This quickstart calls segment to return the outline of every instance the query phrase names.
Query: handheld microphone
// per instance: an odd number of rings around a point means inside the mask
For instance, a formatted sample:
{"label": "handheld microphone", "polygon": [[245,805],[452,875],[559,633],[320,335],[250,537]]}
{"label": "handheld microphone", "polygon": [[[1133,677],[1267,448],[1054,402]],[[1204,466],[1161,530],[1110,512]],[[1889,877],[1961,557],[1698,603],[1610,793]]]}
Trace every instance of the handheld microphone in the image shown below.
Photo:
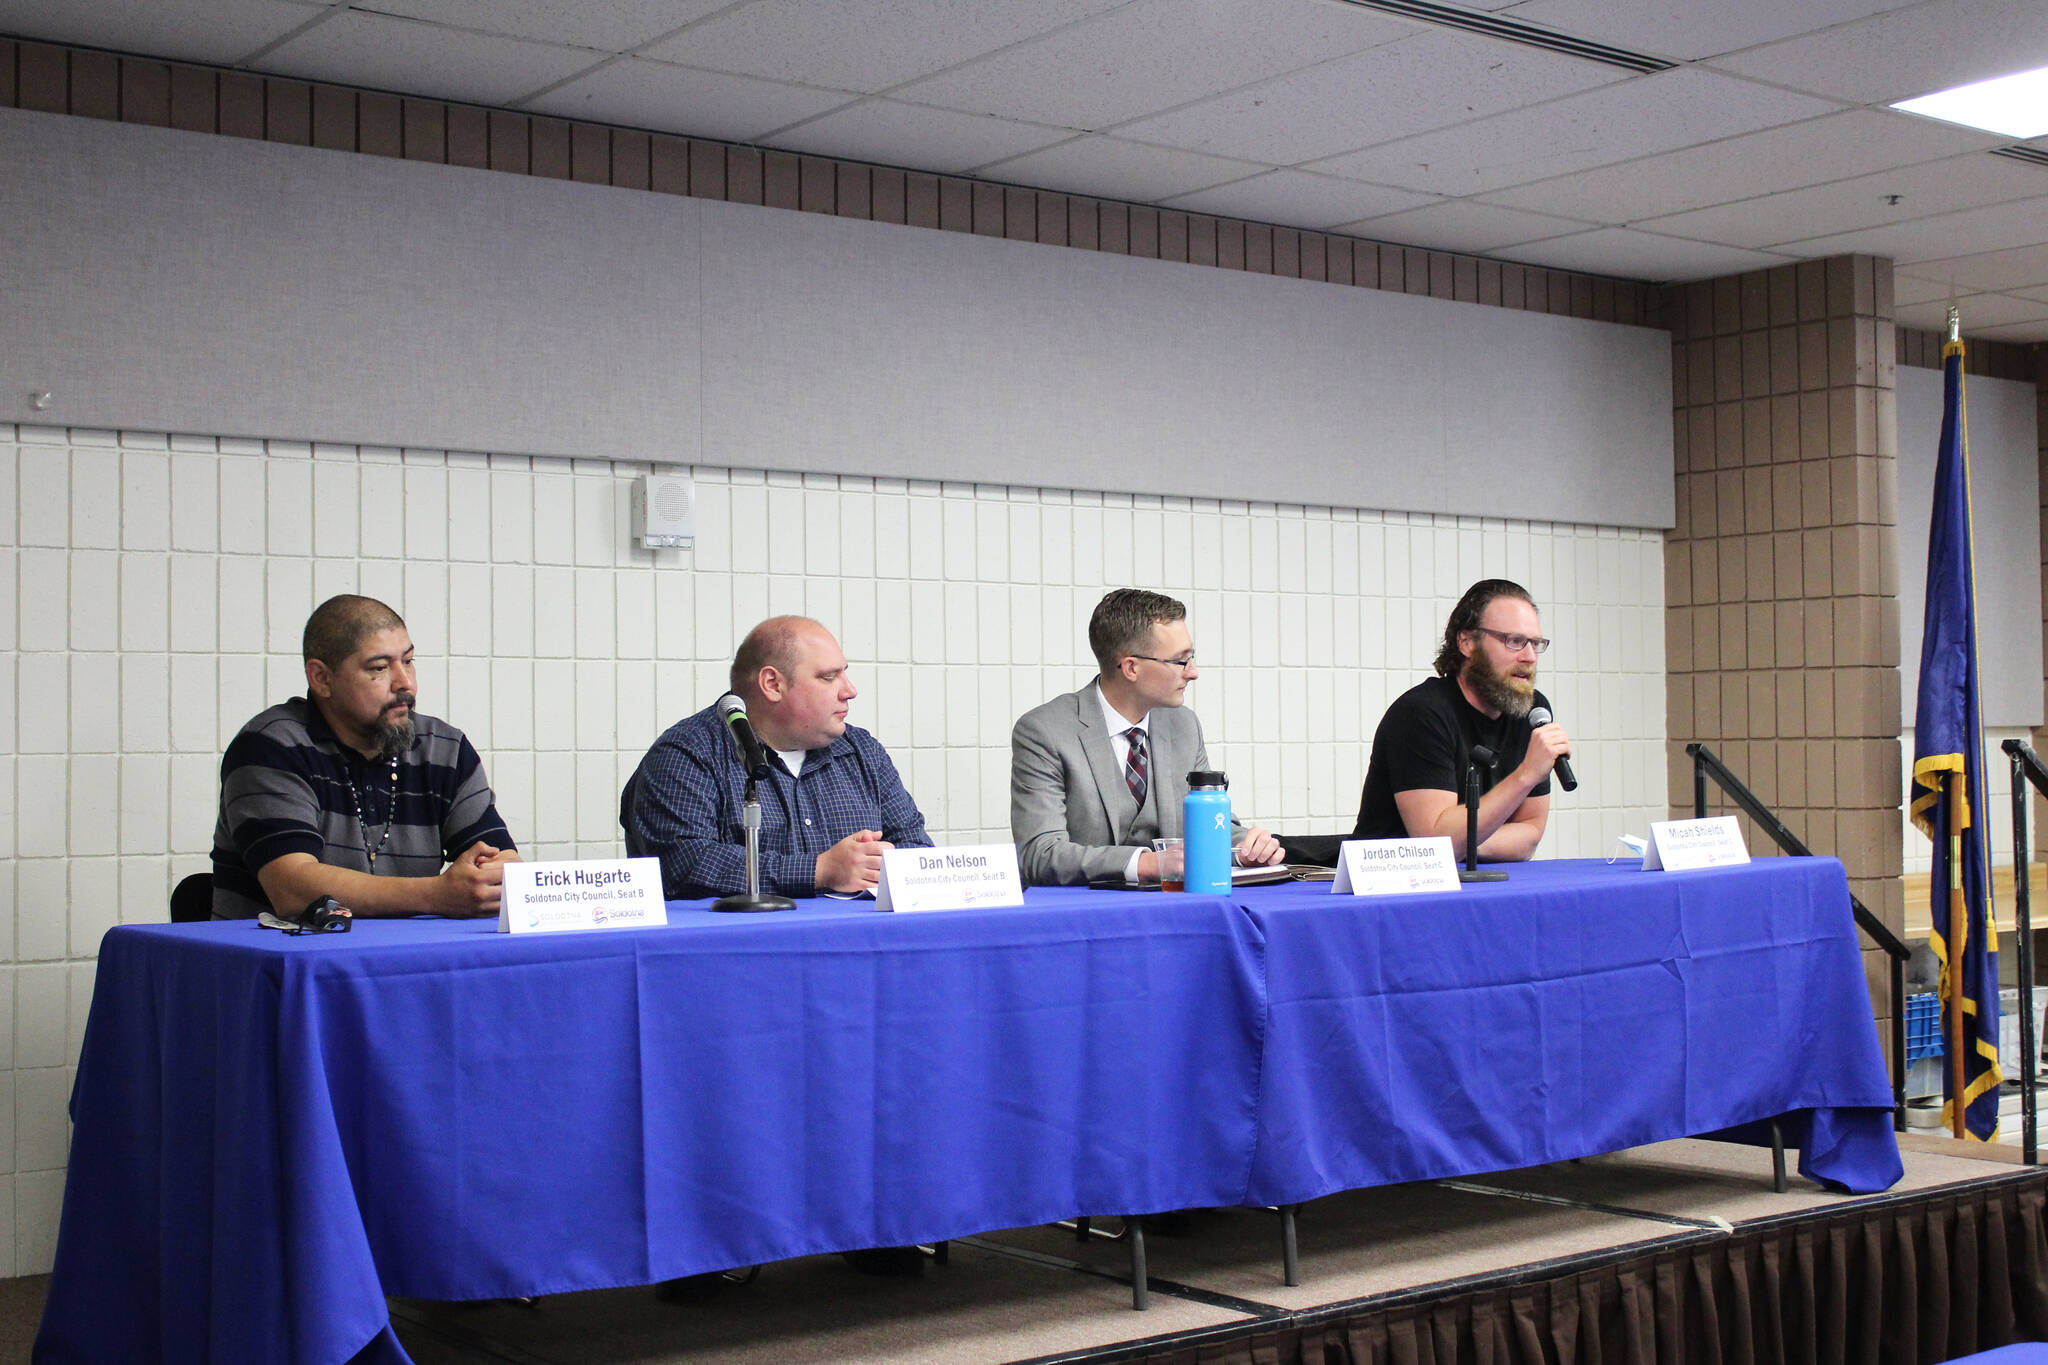
{"label": "handheld microphone", "polygon": [[716,708],[732,734],[748,772],[757,778],[767,771],[765,752],[748,718],[744,701],[737,694],[728,693],[719,700]]}
{"label": "handheld microphone", "polygon": [[[1555,761],[1554,770],[1563,789],[1568,792],[1575,791],[1578,783],[1567,756],[1560,755]],[[1530,711],[1528,718],[1532,729],[1552,723],[1554,718],[1546,707],[1536,706]]]}

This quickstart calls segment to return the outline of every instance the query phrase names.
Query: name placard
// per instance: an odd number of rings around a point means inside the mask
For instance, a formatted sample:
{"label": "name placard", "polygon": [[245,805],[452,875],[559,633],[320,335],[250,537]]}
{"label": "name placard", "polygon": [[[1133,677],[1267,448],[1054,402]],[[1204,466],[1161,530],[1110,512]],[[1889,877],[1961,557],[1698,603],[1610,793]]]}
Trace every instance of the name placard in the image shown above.
{"label": "name placard", "polygon": [[1687,870],[1749,863],[1750,859],[1736,817],[1728,815],[1703,819],[1651,822],[1651,837],[1643,862],[1643,870]]}
{"label": "name placard", "polygon": [[658,858],[506,863],[498,927],[500,932],[523,933],[658,926],[667,923]]}
{"label": "name placard", "polygon": [[1436,837],[1343,841],[1337,871],[1332,884],[1332,894],[1367,895],[1406,894],[1460,889],[1450,838]]}
{"label": "name placard", "polygon": [[882,874],[876,890],[877,909],[886,912],[919,912],[1023,904],[1023,893],[1014,844],[894,849],[884,854]]}

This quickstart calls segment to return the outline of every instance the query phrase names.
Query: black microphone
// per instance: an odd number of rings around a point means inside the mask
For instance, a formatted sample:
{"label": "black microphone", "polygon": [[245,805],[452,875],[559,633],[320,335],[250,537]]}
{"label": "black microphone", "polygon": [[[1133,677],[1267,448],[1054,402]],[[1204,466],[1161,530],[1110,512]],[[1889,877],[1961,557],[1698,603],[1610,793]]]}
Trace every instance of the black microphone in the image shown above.
{"label": "black microphone", "polygon": [[[1555,761],[1554,770],[1563,789],[1568,792],[1575,791],[1578,784],[1568,757],[1561,754]],[[1551,724],[1554,718],[1546,707],[1537,706],[1530,711],[1528,718],[1532,729]]]}
{"label": "black microphone", "polygon": [[749,720],[744,702],[737,694],[728,693],[719,700],[717,708],[732,734],[749,773],[758,778],[768,771],[764,750]]}

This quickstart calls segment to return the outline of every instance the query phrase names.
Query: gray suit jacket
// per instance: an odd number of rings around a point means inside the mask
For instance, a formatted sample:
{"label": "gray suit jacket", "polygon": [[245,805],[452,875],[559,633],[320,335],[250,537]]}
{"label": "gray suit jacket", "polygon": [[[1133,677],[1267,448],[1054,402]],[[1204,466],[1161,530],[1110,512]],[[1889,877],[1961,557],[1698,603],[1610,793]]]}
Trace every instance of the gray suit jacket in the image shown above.
{"label": "gray suit jacket", "polygon": [[[1125,840],[1139,813],[1115,755],[1093,682],[1076,692],[1058,697],[1026,713],[1014,726],[1012,740],[1012,829],[1025,884],[1077,884],[1121,877],[1138,843]],[[1149,721],[1151,772],[1146,807],[1155,807],[1161,837],[1181,837],[1186,773],[1209,767],[1199,719],[1188,708],[1154,708]],[[1243,824],[1234,821],[1233,843],[1243,835]]]}

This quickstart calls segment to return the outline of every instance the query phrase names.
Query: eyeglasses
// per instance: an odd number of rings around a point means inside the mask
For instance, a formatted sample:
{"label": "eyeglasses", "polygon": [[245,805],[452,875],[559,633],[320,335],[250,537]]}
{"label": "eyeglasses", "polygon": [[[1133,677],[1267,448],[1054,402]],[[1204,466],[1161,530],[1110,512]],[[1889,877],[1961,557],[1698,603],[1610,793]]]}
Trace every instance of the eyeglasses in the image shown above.
{"label": "eyeglasses", "polygon": [[1552,643],[1551,639],[1504,632],[1481,626],[1472,628],[1500,641],[1512,653],[1519,653],[1532,647],[1539,656],[1547,651]]}
{"label": "eyeglasses", "polygon": [[1160,663],[1176,667],[1184,676],[1188,669],[1194,666],[1196,656],[1192,653],[1180,658],[1160,658],[1155,656],[1133,655],[1126,656]]}

